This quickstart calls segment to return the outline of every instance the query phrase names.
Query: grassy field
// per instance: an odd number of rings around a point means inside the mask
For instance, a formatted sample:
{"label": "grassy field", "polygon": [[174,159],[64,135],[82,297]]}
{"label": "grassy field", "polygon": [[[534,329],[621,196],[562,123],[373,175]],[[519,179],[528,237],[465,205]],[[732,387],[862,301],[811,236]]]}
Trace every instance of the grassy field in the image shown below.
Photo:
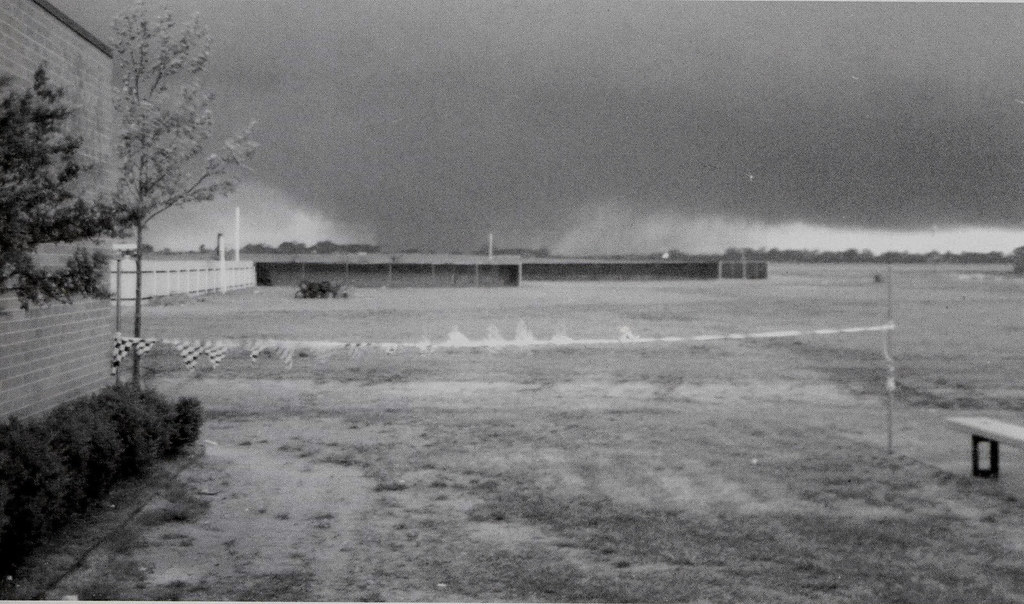
{"label": "grassy field", "polygon": [[[170,395],[197,395],[206,402],[205,455],[179,473],[167,473],[144,508],[46,595],[97,598],[279,600],[582,601],[1024,601],[1023,455],[1006,449],[999,483],[969,478],[968,439],[943,427],[944,416],[981,414],[1023,421],[1024,391],[1018,336],[1024,327],[1024,284],[1002,267],[896,267],[895,276],[899,397],[895,411],[895,455],[886,454],[882,334],[674,344],[521,350],[299,355],[292,369],[266,355],[253,368],[246,354],[231,355],[219,368],[188,373],[172,350],[146,357],[145,381]],[[562,331],[572,338],[615,337],[622,325],[643,337],[881,324],[886,320],[886,287],[873,279],[885,267],[773,265],[767,282],[529,283],[518,289],[357,289],[354,299],[296,300],[289,289],[269,288],[200,300],[165,300],[144,308],[147,335],[175,338],[267,338],[350,341],[440,341],[454,328],[476,340],[494,328],[509,339],[521,320],[538,339]]]}

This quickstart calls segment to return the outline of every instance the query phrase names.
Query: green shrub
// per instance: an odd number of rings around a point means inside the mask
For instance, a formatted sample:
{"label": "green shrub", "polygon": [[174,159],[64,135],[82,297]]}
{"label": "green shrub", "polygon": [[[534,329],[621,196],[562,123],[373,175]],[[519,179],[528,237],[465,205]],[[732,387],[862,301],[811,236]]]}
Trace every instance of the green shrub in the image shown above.
{"label": "green shrub", "polygon": [[191,397],[184,397],[179,399],[174,411],[172,422],[171,452],[176,453],[186,446],[196,441],[200,433],[203,420],[202,407],[200,401]]}
{"label": "green shrub", "polygon": [[140,391],[139,396],[139,402],[137,406],[148,441],[152,444],[151,451],[155,459],[172,454],[171,442],[175,434],[174,413],[172,406],[165,397],[152,389]]}
{"label": "green shrub", "polygon": [[156,391],[139,389],[130,385],[107,388],[95,395],[77,400],[57,408],[42,421],[24,422],[13,419],[0,424],[0,575],[8,574],[32,545],[47,537],[74,512],[80,512],[105,495],[117,479],[143,473],[158,458],[176,453],[198,437],[202,421],[201,403],[194,398],[181,398],[174,407]]}
{"label": "green shrub", "polygon": [[[9,523],[9,520],[6,513],[6,506],[11,497],[10,491],[5,482],[0,483],[0,536],[1,538],[6,527]],[[0,468],[5,463],[0,459]],[[4,456],[0,453],[0,457]]]}
{"label": "green shrub", "polygon": [[16,559],[24,549],[36,543],[49,534],[66,519],[66,491],[69,480],[68,472],[62,464],[60,456],[51,448],[45,429],[40,424],[27,424],[13,420],[0,427],[0,473],[10,494],[4,508],[7,523],[0,537],[0,567],[8,565]]}
{"label": "green shrub", "polygon": [[46,423],[52,434],[51,445],[69,472],[68,496],[70,508],[78,512],[106,492],[118,477],[123,444],[110,421],[102,415],[97,413],[92,401],[87,399],[79,404],[59,407],[47,418]]}
{"label": "green shrub", "polygon": [[118,388],[107,388],[94,397],[95,411],[108,419],[121,443],[121,453],[118,467],[120,476],[125,477],[140,474],[158,458],[164,455],[168,450],[170,409],[163,397],[153,391],[142,391],[131,385]]}

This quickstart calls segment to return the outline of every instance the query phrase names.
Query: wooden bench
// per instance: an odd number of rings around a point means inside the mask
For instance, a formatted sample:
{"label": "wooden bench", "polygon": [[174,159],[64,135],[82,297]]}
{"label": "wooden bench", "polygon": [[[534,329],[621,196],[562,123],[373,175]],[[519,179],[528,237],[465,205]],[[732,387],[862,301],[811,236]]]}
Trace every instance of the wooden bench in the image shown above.
{"label": "wooden bench", "polygon": [[[1024,426],[1017,425],[990,418],[980,417],[954,417],[946,419],[951,427],[960,431],[970,433],[972,437],[972,471],[974,476],[997,479],[999,470],[999,442],[1018,447],[1024,447]],[[989,453],[989,464],[987,470],[979,467],[979,445],[982,441],[988,443]]]}

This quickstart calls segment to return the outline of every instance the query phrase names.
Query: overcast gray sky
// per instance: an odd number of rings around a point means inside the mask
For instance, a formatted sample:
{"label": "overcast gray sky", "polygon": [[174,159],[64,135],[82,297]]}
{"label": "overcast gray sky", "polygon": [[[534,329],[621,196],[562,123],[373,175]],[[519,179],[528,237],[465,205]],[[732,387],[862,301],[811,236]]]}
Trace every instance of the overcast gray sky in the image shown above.
{"label": "overcast gray sky", "polygon": [[[180,18],[200,11],[215,43],[208,83],[219,95],[214,115],[225,132],[256,118],[261,148],[242,195],[207,209],[218,212],[237,202],[247,217],[272,216],[277,232],[254,224],[247,239],[374,240],[390,248],[477,249],[491,230],[504,246],[547,246],[573,252],[632,251],[663,246],[704,252],[736,244],[815,245],[817,236],[861,233],[866,248],[877,234],[928,235],[940,250],[939,232],[974,239],[998,232],[1016,238],[1024,221],[1024,4],[983,4],[663,2],[387,2],[193,0],[168,3]],[[102,37],[109,38],[109,22],[126,0],[50,0]],[[169,215],[166,230],[179,231],[188,217]]]}

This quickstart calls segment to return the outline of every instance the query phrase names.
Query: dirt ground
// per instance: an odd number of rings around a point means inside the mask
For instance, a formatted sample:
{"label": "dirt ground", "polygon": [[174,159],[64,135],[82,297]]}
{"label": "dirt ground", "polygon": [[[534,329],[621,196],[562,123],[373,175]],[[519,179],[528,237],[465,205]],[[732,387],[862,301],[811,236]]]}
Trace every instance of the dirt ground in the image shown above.
{"label": "dirt ground", "polygon": [[[203,399],[207,418],[197,455],[171,463],[122,500],[63,537],[83,550],[81,562],[57,544],[37,556],[35,565],[67,569],[29,583],[48,598],[375,601],[1024,601],[1024,468],[1021,452],[1006,447],[998,483],[969,477],[969,438],[944,427],[947,415],[987,415],[1024,423],[1024,385],[1019,372],[1020,282],[991,268],[909,268],[899,274],[896,345],[900,390],[894,413],[894,455],[886,454],[885,368],[879,334],[677,345],[501,351],[299,356],[291,369],[267,355],[254,367],[239,353],[217,368],[186,372],[172,350],[146,357],[146,384],[174,397],[189,395]],[[810,267],[779,266],[765,283],[528,284],[517,290],[358,290],[352,300],[295,300],[281,287],[192,301],[163,301],[144,310],[154,336],[390,341],[442,337],[454,326],[473,338],[494,326],[508,337],[521,319],[541,338],[561,328],[574,337],[607,337],[626,324],[637,334],[665,335],[863,325],[885,321],[884,290],[867,267]]]}

